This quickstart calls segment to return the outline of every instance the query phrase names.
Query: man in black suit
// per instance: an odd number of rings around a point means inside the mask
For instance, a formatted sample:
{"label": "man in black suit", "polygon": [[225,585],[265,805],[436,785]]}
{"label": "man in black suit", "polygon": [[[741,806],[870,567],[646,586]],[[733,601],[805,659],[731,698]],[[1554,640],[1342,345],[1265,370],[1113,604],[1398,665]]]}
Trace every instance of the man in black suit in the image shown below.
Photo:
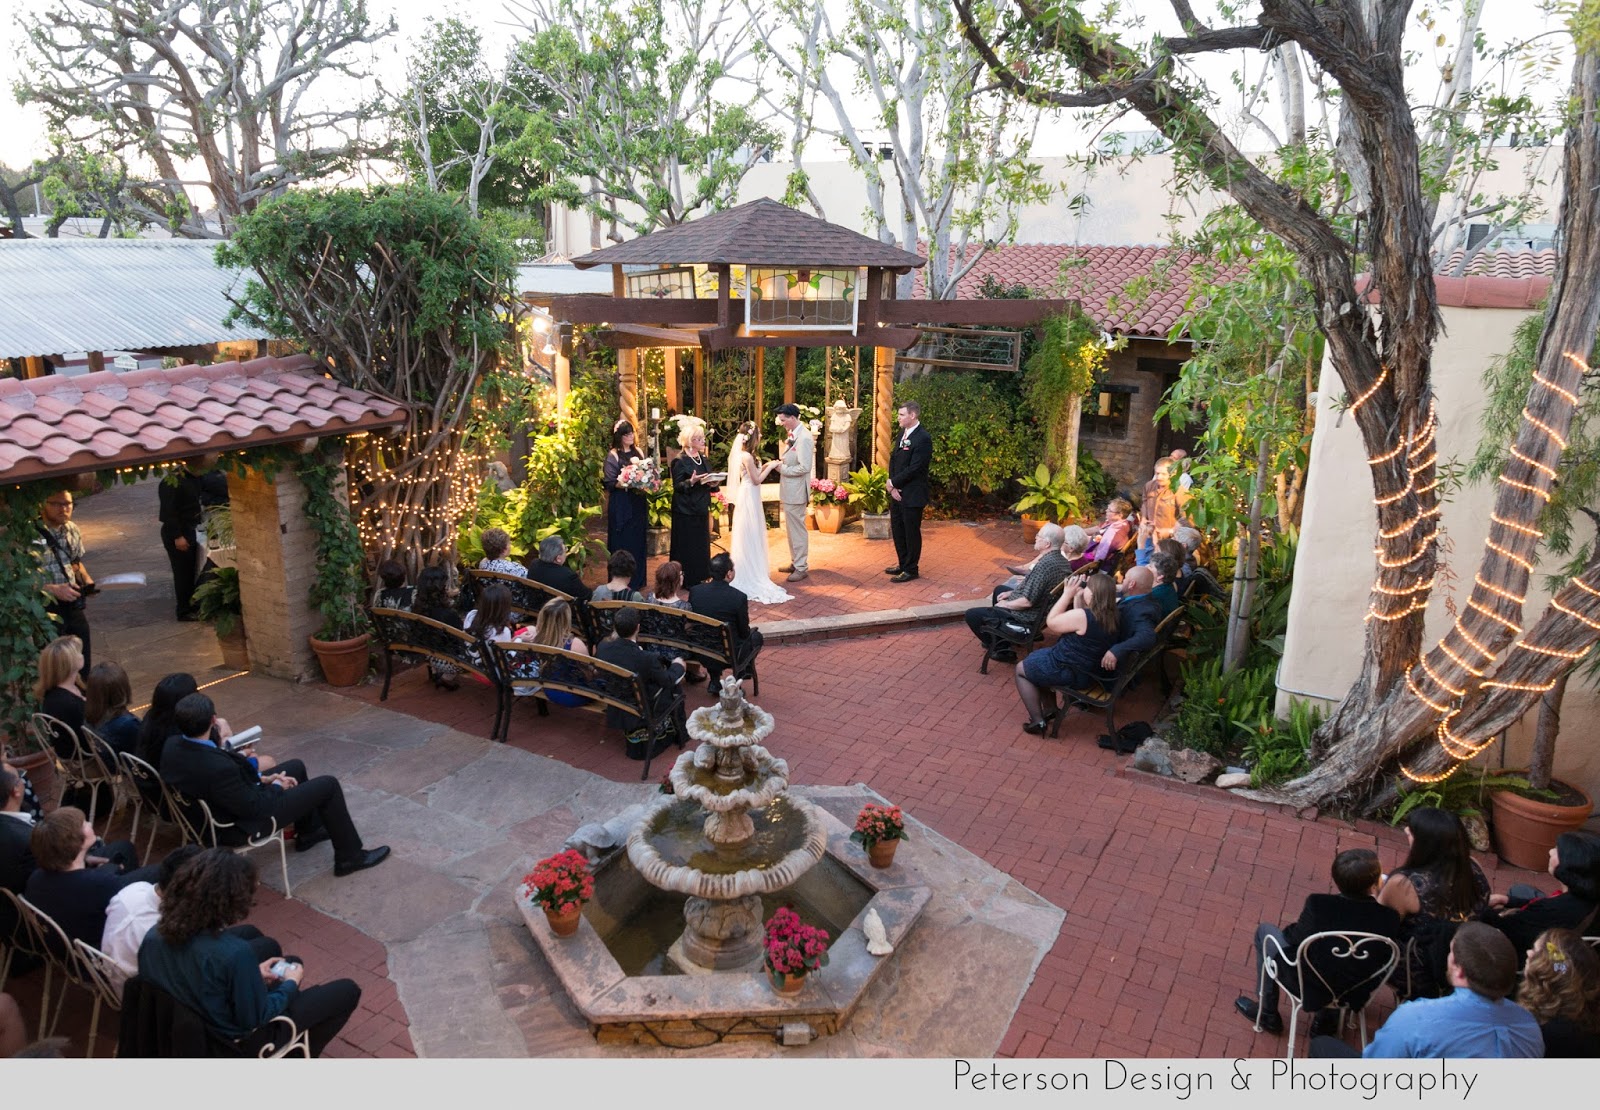
{"label": "man in black suit", "polygon": [[[10,763],[0,763],[0,886],[19,894],[23,892],[28,878],[37,865],[29,847],[36,816],[24,807],[25,785],[21,775]],[[86,862],[88,866],[106,865],[117,871],[124,871],[138,866],[136,849],[129,841],[107,843],[100,841],[91,846]]]}
{"label": "man in black suit", "polygon": [[565,564],[568,552],[562,537],[553,535],[540,542],[538,561],[529,568],[527,576],[530,581],[562,592],[574,598],[581,604],[588,598],[590,591],[584,584],[581,576]]}
{"label": "man in black suit", "polygon": [[176,620],[193,621],[197,619],[192,607],[192,599],[199,570],[199,545],[197,531],[202,522],[203,512],[200,477],[186,467],[160,481],[158,488],[160,534],[172,574],[176,603]]}
{"label": "man in black suit", "polygon": [[[730,584],[736,574],[732,558],[723,552],[710,559],[710,580],[693,587],[689,593],[691,611],[722,622],[732,628],[735,651],[747,652],[746,657],[753,660],[763,645],[762,633],[750,625],[747,594]],[[725,666],[721,663],[705,660],[711,688],[718,686]]]}
{"label": "man in black suit", "polygon": [[267,831],[275,820],[277,827],[295,826],[297,850],[303,851],[330,838],[334,849],[334,875],[339,878],[379,864],[390,854],[387,846],[366,850],[349,814],[340,782],[330,775],[309,779],[302,760],[280,761],[264,779],[243,755],[226,750],[216,742],[214,705],[208,696],[194,692],[179,701],[174,712],[179,733],[166,740],[161,761],[161,775],[172,787],[192,798],[205,801],[218,821],[235,823],[240,834],[258,835]]}
{"label": "man in black suit", "polygon": [[1135,566],[1128,571],[1119,587],[1120,596],[1117,605],[1118,627],[1123,639],[1111,647],[1103,656],[1101,667],[1109,674],[1114,674],[1121,662],[1155,645],[1157,628],[1166,614],[1161,604],[1152,594],[1155,584],[1155,574],[1147,567]]}
{"label": "man in black suit", "polygon": [[[1258,966],[1265,959],[1264,942],[1269,936],[1275,939],[1290,959],[1295,958],[1299,946],[1308,936],[1329,931],[1373,933],[1393,939],[1398,936],[1402,920],[1394,910],[1375,901],[1382,873],[1377,854],[1369,849],[1351,849],[1339,853],[1333,861],[1332,876],[1339,894],[1313,893],[1306,898],[1299,920],[1282,929],[1264,922],[1256,930],[1254,943]],[[1279,981],[1266,977],[1260,1001],[1260,1023],[1263,1030],[1276,1035],[1282,1031],[1282,1021],[1277,1009],[1280,992]],[[1341,976],[1346,985],[1359,982],[1372,970],[1367,959],[1332,961],[1328,968]],[[1257,1002],[1246,994],[1236,998],[1235,1009],[1254,1024],[1257,1020]],[[1287,985],[1298,992],[1294,969],[1284,968],[1280,962],[1278,974]],[[1380,961],[1387,952],[1370,945],[1361,954]],[[1312,1034],[1323,1032],[1321,1015],[1313,1021]]]}
{"label": "man in black suit", "polygon": [[[685,664],[681,658],[675,658],[669,663],[660,655],[639,645],[636,640],[640,619],[638,609],[625,608],[617,611],[613,624],[615,636],[599,643],[595,654],[598,659],[622,668],[642,678],[645,692],[653,707],[659,708],[672,697],[685,674]],[[643,727],[644,721],[615,707],[608,706],[606,710],[607,725],[628,732]],[[645,743],[628,744],[627,756],[637,759],[645,758]],[[662,737],[652,755],[658,754],[672,739],[668,733]],[[678,743],[682,745],[681,720]]]}
{"label": "man in black suit", "polygon": [[921,526],[923,511],[929,501],[929,469],[932,451],[931,435],[920,426],[920,404],[909,400],[898,407],[898,421],[902,433],[888,461],[891,529],[898,562],[886,571],[894,582],[908,582],[918,578],[922,545]]}

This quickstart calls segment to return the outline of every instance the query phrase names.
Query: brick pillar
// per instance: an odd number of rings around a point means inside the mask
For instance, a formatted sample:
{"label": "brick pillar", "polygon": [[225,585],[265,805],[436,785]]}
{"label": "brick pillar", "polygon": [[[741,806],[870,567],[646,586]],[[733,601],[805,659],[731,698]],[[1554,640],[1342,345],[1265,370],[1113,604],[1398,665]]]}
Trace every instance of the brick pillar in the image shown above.
{"label": "brick pillar", "polygon": [[255,469],[242,478],[230,473],[229,490],[237,546],[243,614],[252,669],[283,678],[312,680],[320,675],[307,640],[320,624],[308,601],[309,585],[317,572],[314,537],[302,513],[306,489],[292,469],[282,468],[270,483]]}

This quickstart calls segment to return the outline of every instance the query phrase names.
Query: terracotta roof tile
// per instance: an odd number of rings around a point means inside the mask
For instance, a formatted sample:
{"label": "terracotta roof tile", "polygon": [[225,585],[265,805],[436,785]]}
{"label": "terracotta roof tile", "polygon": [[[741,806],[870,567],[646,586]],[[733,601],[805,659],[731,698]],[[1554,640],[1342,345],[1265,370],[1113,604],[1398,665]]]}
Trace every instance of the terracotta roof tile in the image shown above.
{"label": "terracotta roof tile", "polygon": [[768,198],[759,199],[572,259],[572,264],[581,269],[604,264],[683,265],[695,264],[724,265],[840,267],[873,266],[902,270],[923,266],[927,259],[807,214]]}
{"label": "terracotta roof tile", "polygon": [[1463,274],[1460,270],[1461,262],[1468,252],[1458,248],[1436,271],[1438,275],[1451,277],[1478,276],[1517,279],[1527,279],[1537,277],[1551,277],[1555,274],[1558,252],[1552,248],[1535,250],[1501,251],[1484,251],[1475,255]]}
{"label": "terracotta roof tile", "polygon": [[0,381],[0,481],[21,482],[130,465],[170,461],[208,452],[235,450],[310,437],[380,429],[404,424],[407,415],[401,404],[331,382],[311,358],[296,356],[204,367],[189,366],[172,369]]}

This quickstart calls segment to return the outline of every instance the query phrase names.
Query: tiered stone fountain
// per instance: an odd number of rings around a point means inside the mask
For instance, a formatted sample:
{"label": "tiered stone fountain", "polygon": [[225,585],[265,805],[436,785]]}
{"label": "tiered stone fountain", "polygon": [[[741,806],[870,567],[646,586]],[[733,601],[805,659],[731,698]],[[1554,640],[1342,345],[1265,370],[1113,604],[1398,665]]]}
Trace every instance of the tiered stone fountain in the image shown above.
{"label": "tiered stone fountain", "polygon": [[762,895],[790,888],[824,857],[828,834],[809,803],[788,795],[788,765],[759,744],[774,730],[773,716],[745,700],[740,683],[730,674],[723,679],[718,705],[700,708],[688,717],[687,730],[699,746],[678,756],[669,776],[675,794],[662,800],[634,829],[627,841],[628,858],[643,879],[659,889],[688,895],[683,936],[669,948],[668,959],[681,970],[688,973],[759,968],[763,954]]}

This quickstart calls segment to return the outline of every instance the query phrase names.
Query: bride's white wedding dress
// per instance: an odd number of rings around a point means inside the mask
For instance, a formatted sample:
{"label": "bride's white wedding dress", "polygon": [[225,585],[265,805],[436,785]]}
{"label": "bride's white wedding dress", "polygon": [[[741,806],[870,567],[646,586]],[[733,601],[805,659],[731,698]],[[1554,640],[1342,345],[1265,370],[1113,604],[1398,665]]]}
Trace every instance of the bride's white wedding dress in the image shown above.
{"label": "bride's white wedding dress", "polygon": [[754,465],[748,454],[740,450],[732,453],[734,476],[736,481],[729,553],[734,562],[735,574],[732,585],[745,593],[750,601],[765,604],[780,604],[793,599],[791,595],[771,580],[767,541],[767,529],[759,485],[749,475]]}

